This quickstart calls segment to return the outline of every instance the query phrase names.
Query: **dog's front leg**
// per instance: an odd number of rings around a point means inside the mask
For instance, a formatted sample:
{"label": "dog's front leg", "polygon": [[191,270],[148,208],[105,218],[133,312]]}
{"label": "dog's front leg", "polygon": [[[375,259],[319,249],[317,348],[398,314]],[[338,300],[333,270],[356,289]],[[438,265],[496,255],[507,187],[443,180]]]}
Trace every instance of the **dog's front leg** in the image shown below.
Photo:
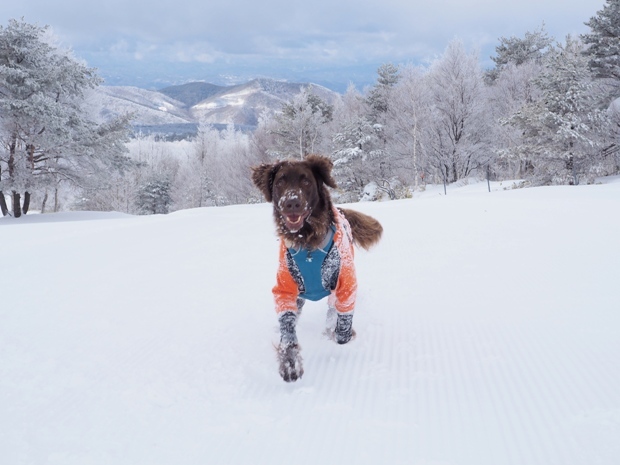
{"label": "dog's front leg", "polygon": [[279,365],[279,372],[284,381],[288,382],[295,381],[303,376],[303,371],[302,358],[300,354],[300,348],[296,334],[296,324],[298,315],[294,312],[290,311],[286,311],[279,316],[280,329],[281,339],[277,350]]}
{"label": "dog's front leg", "polygon": [[348,313],[344,314],[342,313],[338,313],[335,327],[334,334],[335,341],[339,344],[345,344],[354,339],[356,334],[352,327],[353,313]]}

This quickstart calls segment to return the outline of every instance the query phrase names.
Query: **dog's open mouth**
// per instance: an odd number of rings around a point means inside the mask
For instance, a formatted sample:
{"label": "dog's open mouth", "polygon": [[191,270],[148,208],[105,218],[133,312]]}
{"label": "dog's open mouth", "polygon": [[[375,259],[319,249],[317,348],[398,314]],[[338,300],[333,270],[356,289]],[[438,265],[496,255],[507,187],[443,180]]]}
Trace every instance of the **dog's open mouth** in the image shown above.
{"label": "dog's open mouth", "polygon": [[285,225],[290,232],[295,232],[302,228],[305,221],[309,216],[309,212],[304,212],[301,214],[281,214],[284,221]]}

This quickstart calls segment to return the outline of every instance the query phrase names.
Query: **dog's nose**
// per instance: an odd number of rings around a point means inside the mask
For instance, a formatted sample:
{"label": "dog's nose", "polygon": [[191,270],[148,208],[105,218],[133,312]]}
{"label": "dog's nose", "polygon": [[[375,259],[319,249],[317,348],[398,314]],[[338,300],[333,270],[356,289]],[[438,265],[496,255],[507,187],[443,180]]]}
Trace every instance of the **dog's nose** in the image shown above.
{"label": "dog's nose", "polygon": [[284,209],[290,211],[296,211],[301,209],[301,201],[297,198],[288,198],[285,203],[284,205]]}

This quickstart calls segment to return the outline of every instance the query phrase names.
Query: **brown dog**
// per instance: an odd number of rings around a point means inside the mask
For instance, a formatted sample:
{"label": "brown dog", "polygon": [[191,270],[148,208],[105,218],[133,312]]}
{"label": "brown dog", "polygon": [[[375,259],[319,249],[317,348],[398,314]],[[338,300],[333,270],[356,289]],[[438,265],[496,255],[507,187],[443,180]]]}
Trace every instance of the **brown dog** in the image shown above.
{"label": "brown dog", "polygon": [[268,201],[273,203],[273,214],[281,241],[276,286],[272,288],[279,317],[281,338],[278,350],[281,377],[286,381],[295,381],[303,375],[302,360],[295,330],[298,317],[306,300],[319,300],[328,296],[327,332],[338,344],[345,344],[354,337],[352,322],[357,285],[353,260],[353,243],[366,250],[379,241],[383,229],[378,221],[369,216],[352,210],[334,208],[327,186],[335,188],[336,184],[331,174],[333,164],[328,158],[312,155],[301,161],[283,161],[272,164],[264,164],[253,168],[252,180]]}

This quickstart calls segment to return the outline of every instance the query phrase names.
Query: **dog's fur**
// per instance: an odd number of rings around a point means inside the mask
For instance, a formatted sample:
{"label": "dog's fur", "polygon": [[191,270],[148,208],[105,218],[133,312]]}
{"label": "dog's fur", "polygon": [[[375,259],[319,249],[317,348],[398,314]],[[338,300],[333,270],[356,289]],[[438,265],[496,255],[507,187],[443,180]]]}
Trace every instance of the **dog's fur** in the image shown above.
{"label": "dog's fur", "polygon": [[[268,201],[273,203],[273,212],[279,236],[295,247],[301,247],[311,250],[315,249],[321,244],[334,220],[331,196],[326,186],[336,188],[336,183],[331,174],[332,162],[327,158],[311,154],[304,161],[282,161],[272,164],[263,164],[253,169],[252,180]],[[372,217],[353,210],[339,208],[350,224],[354,243],[367,250],[380,240],[383,229],[380,223]]]}
{"label": "dog's fur", "polygon": [[[312,155],[301,161],[282,161],[272,164],[263,164],[253,169],[252,180],[265,196],[266,200],[273,203],[273,212],[278,234],[287,248],[304,249],[312,251],[320,247],[326,239],[330,228],[336,221],[334,210],[328,187],[336,188],[336,183],[331,174],[333,164],[328,158]],[[277,350],[280,376],[288,382],[301,378],[304,373],[301,354],[295,331],[297,320],[304,302],[304,298],[297,298],[297,311],[282,311],[279,318],[281,337]],[[383,229],[379,222],[370,216],[348,209],[339,209],[349,224],[353,243],[367,250],[380,240]],[[355,337],[355,332],[351,326],[352,314],[336,314],[336,308],[329,308],[327,334],[339,344],[345,344]]]}

